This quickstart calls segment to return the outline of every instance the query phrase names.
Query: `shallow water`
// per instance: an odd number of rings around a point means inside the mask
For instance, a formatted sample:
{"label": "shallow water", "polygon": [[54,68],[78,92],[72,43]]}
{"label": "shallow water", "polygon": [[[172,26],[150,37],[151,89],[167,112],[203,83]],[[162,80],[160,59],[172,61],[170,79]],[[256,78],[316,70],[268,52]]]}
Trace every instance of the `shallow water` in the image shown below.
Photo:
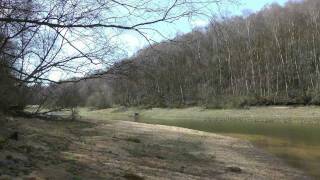
{"label": "shallow water", "polygon": [[286,123],[288,121],[276,122],[241,121],[236,119],[230,120],[196,120],[176,119],[171,121],[167,121],[152,119],[149,120],[140,120],[141,122],[166,125],[177,126],[192,129],[223,134],[248,140],[257,146],[283,159],[290,165],[303,170],[310,175],[320,180],[320,124]]}

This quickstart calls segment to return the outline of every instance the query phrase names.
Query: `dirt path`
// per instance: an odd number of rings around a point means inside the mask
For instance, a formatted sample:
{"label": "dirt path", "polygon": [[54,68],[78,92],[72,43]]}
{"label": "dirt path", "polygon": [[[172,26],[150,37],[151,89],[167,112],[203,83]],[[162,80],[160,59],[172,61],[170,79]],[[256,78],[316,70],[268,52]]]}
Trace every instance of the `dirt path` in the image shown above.
{"label": "dirt path", "polygon": [[73,180],[90,179],[183,179],[298,179],[308,179],[299,171],[288,167],[279,160],[255,148],[249,143],[233,138],[197,131],[180,128],[121,121],[59,122],[20,118],[10,120],[6,128],[18,129],[21,133],[19,142],[11,141],[0,150],[0,179],[24,178],[28,179],[69,179]]}

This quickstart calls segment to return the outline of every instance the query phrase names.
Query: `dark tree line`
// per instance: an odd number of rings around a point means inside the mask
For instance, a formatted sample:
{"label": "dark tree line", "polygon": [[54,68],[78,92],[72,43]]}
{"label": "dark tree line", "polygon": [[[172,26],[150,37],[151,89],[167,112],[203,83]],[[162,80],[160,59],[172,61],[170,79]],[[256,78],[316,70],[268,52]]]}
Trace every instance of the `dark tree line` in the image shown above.
{"label": "dark tree line", "polygon": [[[190,33],[178,36],[171,41],[165,41],[141,50],[133,57],[122,61],[108,71],[109,77],[90,84],[89,86],[98,87],[105,86],[104,90],[110,92],[113,96],[108,100],[114,104],[131,105],[138,105],[175,107],[193,105],[204,105],[208,107],[215,107],[260,105],[320,104],[320,0],[306,0],[304,1],[289,2],[283,7],[277,4],[269,5],[258,12],[241,16],[213,18],[208,27],[194,30]],[[85,82],[80,86],[86,86]],[[89,92],[95,93],[95,90]]]}

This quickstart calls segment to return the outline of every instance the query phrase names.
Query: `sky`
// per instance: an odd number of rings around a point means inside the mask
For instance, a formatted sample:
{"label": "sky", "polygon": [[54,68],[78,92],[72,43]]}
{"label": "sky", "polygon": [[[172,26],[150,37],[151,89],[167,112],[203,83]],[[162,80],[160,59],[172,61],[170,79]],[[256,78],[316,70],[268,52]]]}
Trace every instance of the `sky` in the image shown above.
{"label": "sky", "polygon": [[[161,24],[154,27],[158,30],[160,30],[165,37],[162,36],[155,32],[147,32],[149,38],[150,36],[151,41],[159,42],[163,40],[168,39],[174,38],[178,34],[182,34],[190,32],[193,28],[200,27],[205,27],[209,21],[209,17],[197,17],[187,21],[179,21],[172,25],[165,25]],[[223,6],[222,11],[226,12],[231,15],[241,15],[244,11],[254,12],[258,11],[268,4],[277,3],[283,5],[289,0],[240,0],[239,5],[231,5]],[[125,32],[120,38],[124,43],[128,52],[128,56],[132,56],[136,51],[148,45],[148,42],[142,37],[136,33],[132,32]]]}
{"label": "sky", "polygon": [[[161,23],[153,25],[152,28],[156,29],[161,32],[162,36],[158,32],[150,31],[146,32],[146,35],[149,39],[149,42],[141,35],[136,32],[130,31],[123,32],[120,36],[117,37],[119,42],[123,45],[122,49],[125,49],[127,52],[127,57],[134,55],[138,50],[149,45],[150,42],[160,42],[166,39],[170,39],[174,38],[178,34],[183,34],[187,33],[191,31],[195,28],[204,27],[209,23],[210,17],[203,17],[197,16],[191,19],[184,19],[177,21],[172,24]],[[238,0],[241,2],[237,5],[223,4],[219,7],[219,11],[227,15],[240,15],[246,12],[254,12],[258,11],[268,4],[277,3],[283,5],[289,0]],[[70,76],[61,71],[55,71],[49,74],[49,78],[56,81],[70,77]],[[207,10],[214,12],[218,11],[218,9],[208,7]],[[99,66],[91,68],[98,69],[103,67],[99,65]]]}
{"label": "sky", "polygon": [[271,3],[275,2],[281,5],[283,5],[289,0],[242,0],[242,2],[240,2],[244,5],[240,6],[241,9],[250,9],[255,11],[259,10],[265,6],[267,4],[273,4]]}

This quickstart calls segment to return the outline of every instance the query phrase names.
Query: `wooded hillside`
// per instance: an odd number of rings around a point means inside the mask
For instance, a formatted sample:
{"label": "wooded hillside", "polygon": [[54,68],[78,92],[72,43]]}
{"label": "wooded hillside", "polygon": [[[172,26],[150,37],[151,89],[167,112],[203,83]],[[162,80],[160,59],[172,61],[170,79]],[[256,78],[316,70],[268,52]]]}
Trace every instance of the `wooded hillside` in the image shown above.
{"label": "wooded hillside", "polygon": [[102,104],[141,105],[154,106],[177,107],[192,105],[203,105],[214,108],[225,107],[242,107],[247,105],[302,104],[320,104],[320,98],[319,94],[320,80],[320,0],[306,0],[305,1],[289,2],[283,7],[277,4],[270,5],[257,12],[240,16],[213,18],[207,28],[195,29],[190,33],[178,36],[172,40],[159,43],[141,50],[133,57],[123,60],[108,71],[110,75],[107,75],[105,79],[79,83],[82,90],[84,99],[82,104]]}

